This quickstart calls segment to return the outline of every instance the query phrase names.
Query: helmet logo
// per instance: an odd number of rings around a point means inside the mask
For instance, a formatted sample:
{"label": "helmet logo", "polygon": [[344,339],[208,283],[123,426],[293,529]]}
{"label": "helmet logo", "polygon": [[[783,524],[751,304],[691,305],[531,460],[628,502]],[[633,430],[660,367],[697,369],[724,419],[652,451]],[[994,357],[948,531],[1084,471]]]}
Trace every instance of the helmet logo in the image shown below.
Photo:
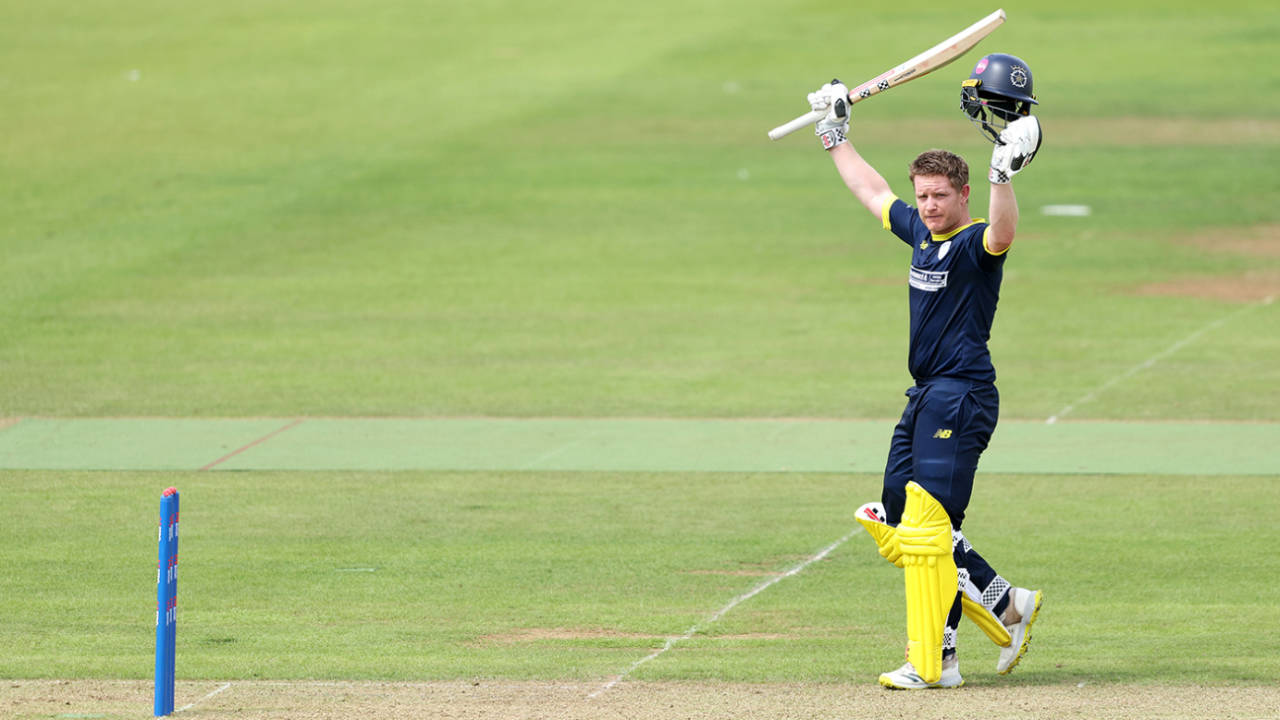
{"label": "helmet logo", "polygon": [[1010,76],[1010,81],[1015,87],[1022,88],[1026,87],[1028,80],[1028,74],[1025,68],[1016,65],[1011,69]]}
{"label": "helmet logo", "polygon": [[973,73],[979,75],[983,73],[987,67],[988,63],[988,57],[982,57],[978,62],[974,69]]}

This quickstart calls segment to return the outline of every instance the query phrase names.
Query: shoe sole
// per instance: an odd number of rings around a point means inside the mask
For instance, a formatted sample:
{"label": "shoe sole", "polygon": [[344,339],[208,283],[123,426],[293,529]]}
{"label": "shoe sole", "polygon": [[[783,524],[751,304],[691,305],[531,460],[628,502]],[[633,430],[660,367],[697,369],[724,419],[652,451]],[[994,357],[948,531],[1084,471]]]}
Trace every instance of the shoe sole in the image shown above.
{"label": "shoe sole", "polygon": [[1035,596],[1035,605],[1026,626],[1024,630],[1022,641],[1017,655],[1007,668],[997,673],[1001,675],[1006,675],[1012,672],[1017,666],[1028,651],[1032,635],[1032,628],[1037,618],[1042,605],[1043,597],[1042,591],[1036,591]]}
{"label": "shoe sole", "polygon": [[964,686],[964,682],[963,678],[957,685],[946,685],[938,684],[918,686],[906,686],[895,684],[886,676],[882,675],[879,679],[879,684],[888,689],[901,691],[918,690],[949,689],[956,689]]}

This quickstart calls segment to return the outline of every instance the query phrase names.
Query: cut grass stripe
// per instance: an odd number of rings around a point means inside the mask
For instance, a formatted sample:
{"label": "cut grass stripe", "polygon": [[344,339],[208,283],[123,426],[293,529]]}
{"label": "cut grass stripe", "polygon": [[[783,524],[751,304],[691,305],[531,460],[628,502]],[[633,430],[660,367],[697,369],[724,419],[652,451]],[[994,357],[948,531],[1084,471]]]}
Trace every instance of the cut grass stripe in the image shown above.
{"label": "cut grass stripe", "polygon": [[[885,420],[469,419],[278,419],[210,420],[178,419],[37,419],[25,419],[0,429],[0,468],[38,470],[419,470],[719,472],[881,472],[894,422]],[[1028,473],[1280,475],[1280,456],[1269,450],[1280,444],[1280,423],[1190,423],[1062,422],[1008,421],[1001,423],[981,465],[985,472]]]}

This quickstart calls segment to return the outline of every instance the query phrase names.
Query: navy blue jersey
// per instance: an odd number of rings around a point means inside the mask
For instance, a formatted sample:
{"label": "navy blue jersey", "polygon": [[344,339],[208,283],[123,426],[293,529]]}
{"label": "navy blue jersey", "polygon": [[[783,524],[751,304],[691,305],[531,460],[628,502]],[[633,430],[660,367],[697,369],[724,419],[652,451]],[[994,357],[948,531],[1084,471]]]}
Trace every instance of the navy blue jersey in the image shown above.
{"label": "navy blue jersey", "polygon": [[918,383],[944,377],[994,383],[995,373],[987,347],[998,300],[1005,254],[992,254],[984,244],[988,226],[984,219],[977,219],[945,235],[934,236],[921,219],[916,208],[895,197],[885,205],[882,216],[884,226],[913,248],[909,279],[910,319],[909,371]]}

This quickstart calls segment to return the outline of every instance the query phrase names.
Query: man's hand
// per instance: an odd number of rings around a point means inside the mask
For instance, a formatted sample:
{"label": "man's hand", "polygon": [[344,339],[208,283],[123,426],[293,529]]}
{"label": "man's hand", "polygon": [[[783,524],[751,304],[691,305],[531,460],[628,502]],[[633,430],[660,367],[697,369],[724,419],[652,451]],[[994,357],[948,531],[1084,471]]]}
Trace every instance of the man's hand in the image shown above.
{"label": "man's hand", "polygon": [[825,149],[829,150],[846,141],[849,124],[850,107],[848,100],[848,88],[837,79],[824,85],[816,91],[809,94],[807,98],[813,111],[827,111],[826,115],[815,124],[815,133],[820,139]]}
{"label": "man's hand", "polygon": [[990,182],[996,184],[1008,184],[1012,177],[1030,164],[1041,145],[1042,137],[1039,121],[1035,116],[1026,116],[1011,123],[999,134],[999,141],[993,151],[989,173]]}

